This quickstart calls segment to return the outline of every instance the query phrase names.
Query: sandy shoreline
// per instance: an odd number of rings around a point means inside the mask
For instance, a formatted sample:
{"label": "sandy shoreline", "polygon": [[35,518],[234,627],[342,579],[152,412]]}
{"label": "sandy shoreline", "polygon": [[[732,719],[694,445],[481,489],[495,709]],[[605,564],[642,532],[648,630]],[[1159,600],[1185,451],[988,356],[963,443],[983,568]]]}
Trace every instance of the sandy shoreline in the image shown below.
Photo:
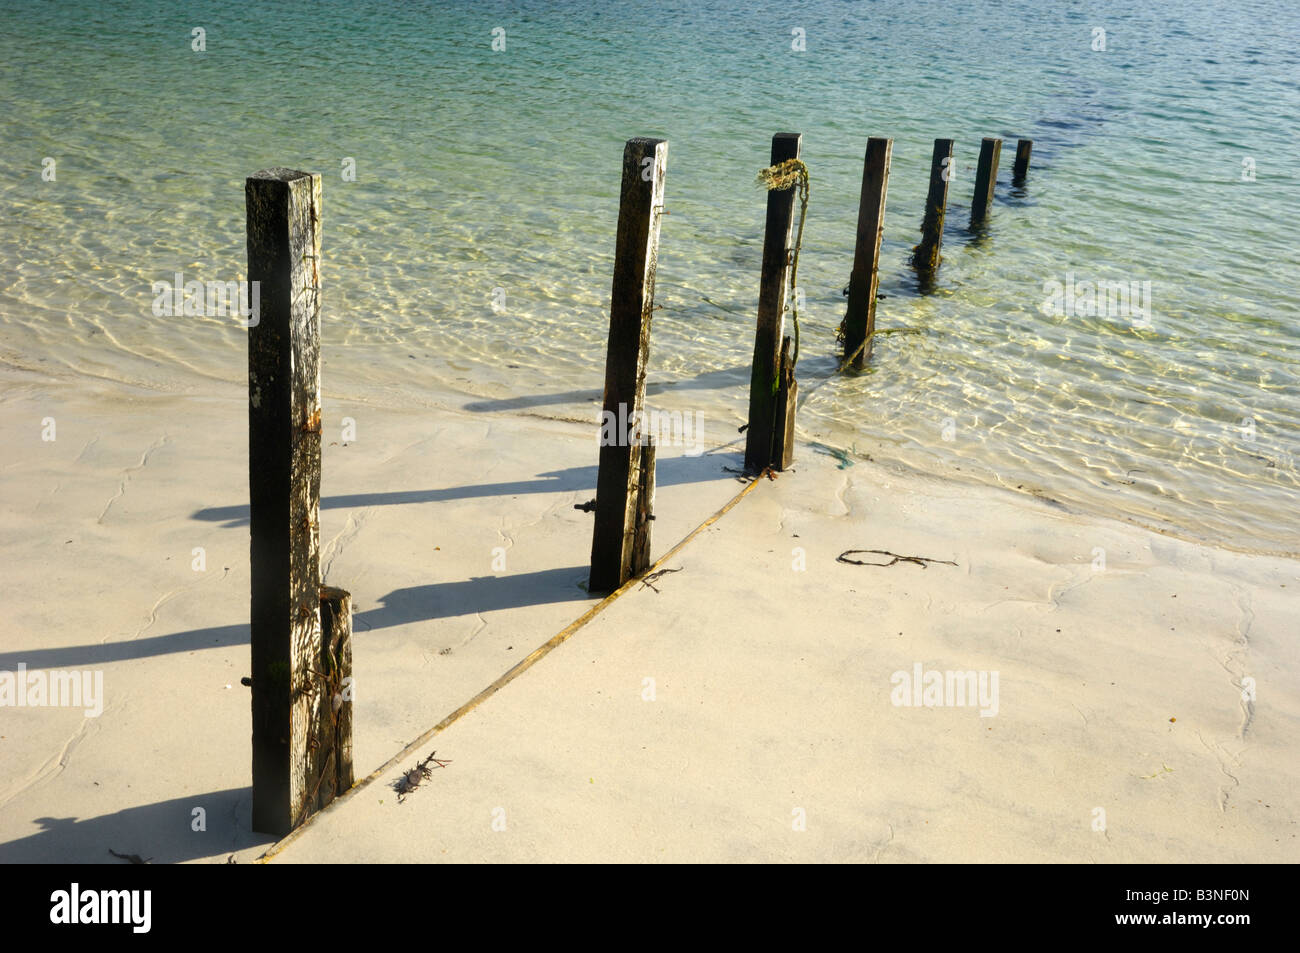
{"label": "sandy shoreline", "polygon": [[[679,554],[680,571],[623,596],[575,636],[429,745],[454,762],[401,805],[383,782],[371,785],[317,820],[275,860],[795,860],[1266,861],[1296,857],[1300,660],[1292,593],[1300,584],[1300,563],[1180,541],[999,490],[941,483],[864,462],[847,468],[801,443],[794,472],[766,482]],[[4,385],[3,560],[7,617],[0,669],[103,670],[105,712],[0,706],[0,860],[113,861],[109,849],[164,861],[254,860],[271,842],[249,832],[248,646],[247,458],[243,392],[219,385],[200,398],[22,376]],[[595,427],[504,410],[406,409],[330,399],[327,371],[325,434],[354,418],[356,441],[325,440],[321,533],[324,580],[354,593],[357,770],[364,777],[595,603],[583,590],[592,523],[572,506],[595,495]],[[654,554],[662,554],[738,491],[734,447],[697,456],[661,455]],[[928,670],[998,673],[998,714],[982,718],[977,707],[893,705],[893,674]],[[957,563],[868,567],[835,562],[848,549],[879,549]],[[56,418],[57,440],[41,441],[43,418]]]}

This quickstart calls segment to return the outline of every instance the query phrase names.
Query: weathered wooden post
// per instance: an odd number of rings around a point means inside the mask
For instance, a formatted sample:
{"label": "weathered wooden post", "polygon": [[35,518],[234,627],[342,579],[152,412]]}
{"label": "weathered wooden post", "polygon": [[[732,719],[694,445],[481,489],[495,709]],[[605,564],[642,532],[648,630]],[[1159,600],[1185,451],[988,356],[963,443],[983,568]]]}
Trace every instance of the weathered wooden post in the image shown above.
{"label": "weathered wooden post", "polygon": [[634,537],[632,551],[632,559],[629,578],[645,572],[651,566],[651,523],[654,517],[656,447],[654,435],[648,433],[643,435],[634,455],[637,463],[637,488],[635,502]]}
{"label": "weathered wooden post", "polygon": [[1017,145],[1016,154],[1013,169],[1013,184],[1021,184],[1026,177],[1030,162],[1033,144],[1033,139],[1019,139]]}
{"label": "weathered wooden post", "polygon": [[913,264],[923,276],[933,274],[941,259],[940,252],[950,177],[953,171],[952,164],[954,141],[950,139],[936,139],[934,143],[931,171],[924,218],[921,228],[923,240],[913,249]]}
{"label": "weathered wooden post", "polygon": [[633,138],[625,145],[611,302],[591,566],[588,589],[592,593],[610,593],[649,565],[649,509],[653,496],[654,446],[643,446],[641,427],[668,142],[660,139]]}
{"label": "weathered wooden post", "polygon": [[985,137],[982,142],[975,183],[975,189],[972,202],[970,228],[975,229],[984,223],[987,218],[993,200],[1002,143],[1000,138]]}
{"label": "weathered wooden post", "polygon": [[[791,239],[796,188],[792,185],[788,189],[768,191],[764,243],[754,351],[753,356],[746,447],[745,470],[757,474],[770,466],[783,467],[773,454],[777,429],[786,429],[787,421],[777,418],[778,392],[780,388],[780,354],[783,336],[784,315],[791,250]],[[771,166],[801,156],[802,135],[797,133],[779,133],[773,136],[771,148]],[[787,410],[793,410],[793,402],[786,401]]]}
{"label": "weathered wooden post", "polygon": [[322,685],[322,638],[318,516],[320,488],[321,432],[319,341],[319,285],[321,178],[316,174],[273,167],[246,179],[248,281],[259,283],[259,310],[249,326],[249,427],[251,560],[252,826],[261,832],[284,835],[311,812],[320,790],[321,748],[329,743],[322,727],[322,707],[331,705]]}
{"label": "weathered wooden post", "polygon": [[775,427],[773,435],[772,466],[781,471],[788,469],[793,464],[795,412],[797,401],[797,384],[794,374],[794,365],[791,353],[792,337],[786,336],[783,340],[779,360],[779,382],[775,410]]}
{"label": "weathered wooden post", "polygon": [[846,315],[844,321],[844,359],[851,362],[854,368],[861,369],[871,352],[871,337],[874,332],[875,314],[879,277],[878,270],[888,181],[892,152],[892,138],[873,138],[868,141],[864,162],[853,269],[850,280]]}
{"label": "weathered wooden post", "polygon": [[322,674],[324,678],[319,740],[313,772],[318,789],[312,810],[319,810],[354,784],[352,748],[353,691],[352,686],[352,605],[350,593],[339,588],[321,585],[320,592]]}

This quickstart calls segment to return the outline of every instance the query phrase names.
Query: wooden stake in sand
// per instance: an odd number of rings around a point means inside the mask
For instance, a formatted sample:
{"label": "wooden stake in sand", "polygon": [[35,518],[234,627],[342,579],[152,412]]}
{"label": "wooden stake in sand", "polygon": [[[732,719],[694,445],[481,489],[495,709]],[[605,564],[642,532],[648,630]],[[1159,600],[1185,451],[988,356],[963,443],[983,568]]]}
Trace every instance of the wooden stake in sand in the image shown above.
{"label": "wooden stake in sand", "polygon": [[319,810],[352,787],[354,780],[352,749],[353,694],[352,687],[352,606],[350,592],[323,584],[320,588],[322,686],[318,741],[312,773],[318,788],[312,810]]}
{"label": "wooden stake in sand", "polygon": [[589,591],[594,594],[611,592],[649,565],[649,521],[653,495],[654,447],[643,447],[641,428],[668,143],[659,139],[633,138],[625,146],[611,303]]}
{"label": "wooden stake in sand", "polygon": [[985,137],[982,141],[981,150],[977,169],[974,194],[972,202],[970,228],[975,229],[986,221],[992,203],[997,176],[1002,142],[1000,138]]}
{"label": "wooden stake in sand", "polygon": [[634,504],[635,511],[632,556],[629,578],[643,573],[651,564],[650,557],[655,486],[656,445],[653,434],[644,434],[637,453],[637,489]]}
{"label": "wooden stake in sand", "polygon": [[319,357],[319,282],[321,179],[320,175],[274,167],[246,179],[248,281],[260,283],[260,311],[249,328],[249,448],[250,470],[252,719],[253,764],[252,827],[261,833],[284,834],[306,818],[321,788],[322,706],[329,710],[322,683],[322,640],[318,521],[321,457],[321,415]]}
{"label": "wooden stake in sand", "polygon": [[913,265],[923,277],[932,276],[941,260],[940,252],[950,177],[953,171],[952,164],[954,141],[950,139],[936,139],[934,143],[931,171],[925,213],[921,228],[922,242],[913,249]]}
{"label": "wooden stake in sand", "polygon": [[[745,470],[756,474],[771,466],[781,467],[774,454],[776,432],[787,428],[787,420],[777,420],[778,392],[781,386],[780,352],[784,335],[784,310],[791,257],[791,241],[794,205],[798,191],[793,185],[787,189],[771,189],[767,194],[767,206],[755,343],[753,355],[746,447]],[[800,158],[802,137],[799,133],[779,133],[773,136],[771,148],[771,165],[775,166],[790,159]],[[793,412],[795,401],[787,400],[784,407]]]}
{"label": "wooden stake in sand", "polygon": [[776,470],[783,471],[789,468],[793,462],[795,432],[795,411],[797,403],[798,390],[794,372],[795,368],[791,351],[793,338],[786,336],[783,340],[778,364],[780,377],[775,407],[776,426],[773,435],[772,465]]}
{"label": "wooden stake in sand", "polygon": [[871,352],[871,336],[874,331],[879,259],[882,238],[888,179],[892,152],[892,138],[869,138],[864,163],[853,269],[850,279],[847,309],[844,321],[844,358],[851,361],[854,369],[862,369]]}
{"label": "wooden stake in sand", "polygon": [[1028,172],[1033,144],[1033,139],[1020,139],[1017,143],[1017,147],[1013,170],[1013,184],[1022,184]]}

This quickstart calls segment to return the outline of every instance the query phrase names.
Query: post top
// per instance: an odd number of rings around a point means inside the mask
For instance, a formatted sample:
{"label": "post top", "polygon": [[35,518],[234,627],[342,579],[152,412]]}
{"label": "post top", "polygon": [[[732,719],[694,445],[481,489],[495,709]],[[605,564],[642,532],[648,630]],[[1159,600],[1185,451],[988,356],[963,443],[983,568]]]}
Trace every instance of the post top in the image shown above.
{"label": "post top", "polygon": [[647,157],[656,156],[662,148],[666,157],[668,140],[650,137],[633,137],[626,141],[624,155]]}
{"label": "post top", "polygon": [[771,145],[771,164],[775,165],[787,160],[800,157],[802,153],[802,133],[779,132],[773,135]]}
{"label": "post top", "polygon": [[281,167],[273,167],[268,169],[260,170],[247,178],[251,179],[280,181],[286,182],[313,175],[313,173]]}

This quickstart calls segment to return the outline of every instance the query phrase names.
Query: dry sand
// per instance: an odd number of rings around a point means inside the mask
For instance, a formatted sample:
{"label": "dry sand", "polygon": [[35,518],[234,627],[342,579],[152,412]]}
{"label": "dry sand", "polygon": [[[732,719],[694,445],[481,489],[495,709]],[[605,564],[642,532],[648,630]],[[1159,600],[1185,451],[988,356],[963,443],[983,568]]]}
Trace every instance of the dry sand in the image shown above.
{"label": "dry sand", "polygon": [[[270,857],[271,861],[1285,861],[1300,858],[1300,642],[1294,606],[1300,563],[1184,542],[1002,490],[950,484],[864,462],[848,467],[802,443],[794,472],[761,484],[671,560],[657,590],[635,586],[530,669],[420,749],[453,761],[399,805],[391,771],[325,812]],[[11,372],[1,386],[4,617],[0,669],[102,670],[105,711],[0,707],[0,861],[115,861],[108,849],[163,861],[254,861],[272,844],[249,830],[248,598],[247,461],[244,396],[239,387],[216,383],[199,398]],[[325,580],[354,593],[355,754],[358,777],[374,770],[597,602],[583,592],[592,518],[572,508],[595,495],[595,427],[508,412],[470,412],[449,398],[441,408],[403,410],[329,398],[327,385],[321,542]],[[657,557],[737,493],[738,445],[691,457],[661,451],[654,542]],[[893,673],[923,670],[997,673],[997,714],[982,717],[979,706],[907,707],[892,704]],[[845,549],[877,549],[957,563],[852,566],[835,561]],[[358,439],[343,447],[338,422],[354,417]],[[44,417],[56,418],[57,440],[40,440]]]}

